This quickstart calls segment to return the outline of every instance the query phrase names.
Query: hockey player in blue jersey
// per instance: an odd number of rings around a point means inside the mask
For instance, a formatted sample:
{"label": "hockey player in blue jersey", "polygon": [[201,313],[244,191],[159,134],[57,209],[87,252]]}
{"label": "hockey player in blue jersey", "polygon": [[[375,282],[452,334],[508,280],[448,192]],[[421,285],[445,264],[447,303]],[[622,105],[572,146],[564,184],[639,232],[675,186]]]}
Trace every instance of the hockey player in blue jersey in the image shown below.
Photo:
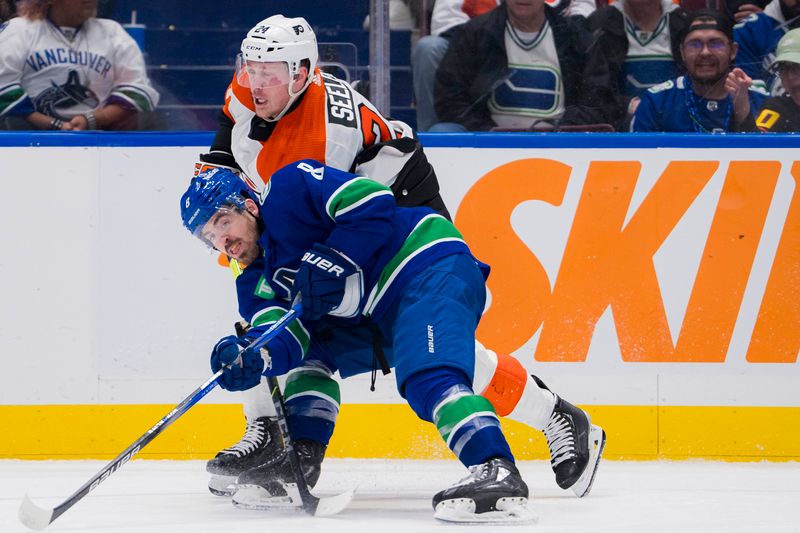
{"label": "hockey player in blue jersey", "polygon": [[703,9],[691,13],[687,31],[682,39],[680,50],[687,71],[685,75],[653,87],[643,94],[631,124],[631,131],[642,132],[694,132],[705,133],[757,131],[754,116],[767,94],[763,90],[753,86],[752,79],[740,68],[731,68],[737,53],[737,45],[733,42],[731,21],[726,15],[714,10]]}
{"label": "hockey player in blue jersey", "polygon": [[[527,488],[520,475],[491,403],[473,391],[475,331],[485,304],[488,267],[474,258],[453,224],[428,208],[398,208],[389,187],[306,159],[283,168],[273,175],[259,205],[254,194],[236,175],[224,169],[214,169],[195,177],[180,202],[184,225],[204,242],[247,265],[236,280],[240,315],[254,327],[244,338],[224,337],[214,347],[211,360],[215,371],[236,360],[240,362],[224,372],[220,385],[229,390],[245,390],[258,384],[262,375],[288,375],[285,390],[288,419],[306,477],[316,482],[322,453],[332,433],[339,406],[338,387],[330,374],[337,372],[344,378],[383,366],[394,367],[399,392],[421,419],[434,423],[451,450],[470,471],[466,479],[434,496],[433,503],[439,518],[451,519],[466,512],[469,520],[496,519],[526,519]],[[240,476],[234,502],[254,507],[286,493],[276,481],[286,477],[284,462],[247,471]],[[289,303],[298,293],[302,296],[304,314],[259,352],[239,347],[285,314]]]}

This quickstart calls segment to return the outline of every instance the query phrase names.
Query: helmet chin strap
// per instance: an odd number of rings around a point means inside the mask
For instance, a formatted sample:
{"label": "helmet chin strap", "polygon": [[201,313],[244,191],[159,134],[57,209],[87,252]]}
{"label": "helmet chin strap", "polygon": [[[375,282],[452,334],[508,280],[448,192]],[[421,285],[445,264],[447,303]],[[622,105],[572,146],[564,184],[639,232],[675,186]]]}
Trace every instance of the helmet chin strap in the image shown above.
{"label": "helmet chin strap", "polygon": [[312,73],[308,73],[306,81],[301,89],[295,93],[292,92],[292,86],[298,75],[293,76],[293,79],[291,83],[287,85],[287,90],[289,95],[289,99],[286,105],[278,114],[268,118],[263,119],[268,122],[275,122],[281,119],[292,106],[297,99],[308,87],[310,85]]}
{"label": "helmet chin strap", "polygon": [[287,103],[283,109],[276,115],[268,118],[264,118],[265,121],[271,122],[275,122],[281,119],[290,108],[299,96],[305,89],[305,87],[300,91],[296,93],[292,93],[290,85],[288,87],[289,99]]}

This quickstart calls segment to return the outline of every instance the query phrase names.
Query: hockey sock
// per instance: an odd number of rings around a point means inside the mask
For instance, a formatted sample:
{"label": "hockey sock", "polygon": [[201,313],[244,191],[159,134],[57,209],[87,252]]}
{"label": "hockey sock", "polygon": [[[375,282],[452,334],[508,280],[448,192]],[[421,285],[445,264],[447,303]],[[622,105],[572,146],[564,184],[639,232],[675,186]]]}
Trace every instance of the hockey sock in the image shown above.
{"label": "hockey sock", "polygon": [[506,417],[526,424],[540,430],[546,425],[555,405],[556,398],[554,394],[541,385],[531,376],[517,359],[509,355],[496,353],[485,348],[476,341],[474,389],[491,402],[499,416]]}
{"label": "hockey sock", "polygon": [[277,415],[265,378],[262,377],[261,381],[257,386],[242,392],[244,413],[247,420],[255,420],[262,417],[268,417],[275,418]]}
{"label": "hockey sock", "polygon": [[420,372],[413,375],[406,381],[404,391],[409,404],[423,420],[432,421],[448,446],[465,466],[480,464],[494,457],[503,457],[513,461],[513,456],[501,429],[494,409],[487,399],[474,394],[468,383],[467,378],[459,371],[447,367]]}
{"label": "hockey sock", "polygon": [[284,399],[287,415],[287,420],[293,439],[310,439],[327,445],[333,432],[340,405],[340,391],[338,382],[333,379],[326,369],[312,367],[301,367],[292,371],[288,374],[284,392]]}

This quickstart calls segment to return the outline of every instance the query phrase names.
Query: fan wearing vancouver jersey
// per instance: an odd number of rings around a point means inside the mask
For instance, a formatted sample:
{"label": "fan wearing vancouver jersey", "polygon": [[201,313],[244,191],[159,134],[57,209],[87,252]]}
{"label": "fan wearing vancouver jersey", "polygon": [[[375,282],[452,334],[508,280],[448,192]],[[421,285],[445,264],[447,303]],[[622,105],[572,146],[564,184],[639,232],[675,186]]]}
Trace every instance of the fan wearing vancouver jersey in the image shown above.
{"label": "fan wearing vancouver jersey", "polygon": [[631,124],[631,131],[644,132],[689,132],[708,133],[756,131],[754,114],[768,94],[753,84],[753,80],[740,68],[732,68],[739,47],[733,40],[732,22],[726,15],[712,9],[703,9],[690,13],[687,29],[681,40],[680,51],[687,71],[686,75],[660,84],[643,93]]}
{"label": "fan wearing vancouver jersey", "polygon": [[[220,166],[239,175],[257,196],[270,194],[271,176],[281,167],[302,159],[314,159],[332,168],[371,178],[390,189],[399,207],[427,206],[449,220],[435,174],[412,130],[405,124],[382,117],[372,104],[343,81],[319,71],[316,37],[306,19],[275,15],[258,23],[243,40],[236,73],[226,95],[219,128],[210,153],[202,155],[196,171]],[[500,413],[552,435],[548,438],[557,484],[582,496],[588,492],[600,455],[600,446],[590,455],[590,432],[576,433],[591,425],[588,415],[551,392],[514,357],[493,352],[475,341],[474,382],[477,394],[483,394]],[[237,482],[246,471],[281,457],[281,445],[274,420],[275,412],[264,380],[243,393],[246,424],[245,434],[239,442],[217,454],[206,466],[212,477],[208,488],[217,495],[232,495],[237,489]],[[322,369],[292,374],[287,385],[288,411],[309,413],[305,417],[325,419],[332,429],[339,410],[339,387],[329,371]],[[556,424],[567,405],[576,412],[567,424],[576,446],[554,449]],[[311,444],[306,450],[300,441],[300,452],[305,458],[310,486],[316,482],[325,447]],[[291,289],[295,272],[285,269],[274,272],[274,278],[262,287],[268,296],[276,286]],[[375,366],[388,373],[389,368],[377,357]],[[231,265],[240,270],[242,265],[234,258]]]}
{"label": "fan wearing vancouver jersey", "polygon": [[148,79],[143,56],[136,43],[119,23],[108,19],[96,18],[97,0],[25,0],[16,2],[19,16],[0,25],[0,128],[19,129],[86,130],[137,129],[137,113],[154,110],[160,96]]}

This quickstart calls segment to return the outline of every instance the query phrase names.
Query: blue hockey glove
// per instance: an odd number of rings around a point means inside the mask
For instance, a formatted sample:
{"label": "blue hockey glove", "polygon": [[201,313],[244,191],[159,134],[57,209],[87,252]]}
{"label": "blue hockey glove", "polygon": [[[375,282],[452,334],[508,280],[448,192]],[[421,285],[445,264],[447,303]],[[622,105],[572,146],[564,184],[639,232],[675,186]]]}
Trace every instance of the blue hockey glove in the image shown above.
{"label": "blue hockey glove", "polygon": [[267,349],[253,350],[241,349],[254,339],[245,337],[241,338],[231,335],[220,339],[214,347],[211,356],[211,369],[215,373],[225,366],[230,365],[219,378],[218,382],[223,389],[231,391],[241,391],[249,389],[257,385],[260,381],[265,364],[264,356]]}
{"label": "blue hockey glove", "polygon": [[300,267],[293,282],[292,297],[296,296],[298,292],[302,294],[304,317],[315,321],[326,314],[348,318],[357,316],[363,292],[363,278],[361,269],[343,254],[327,246],[317,243],[302,257]]}

